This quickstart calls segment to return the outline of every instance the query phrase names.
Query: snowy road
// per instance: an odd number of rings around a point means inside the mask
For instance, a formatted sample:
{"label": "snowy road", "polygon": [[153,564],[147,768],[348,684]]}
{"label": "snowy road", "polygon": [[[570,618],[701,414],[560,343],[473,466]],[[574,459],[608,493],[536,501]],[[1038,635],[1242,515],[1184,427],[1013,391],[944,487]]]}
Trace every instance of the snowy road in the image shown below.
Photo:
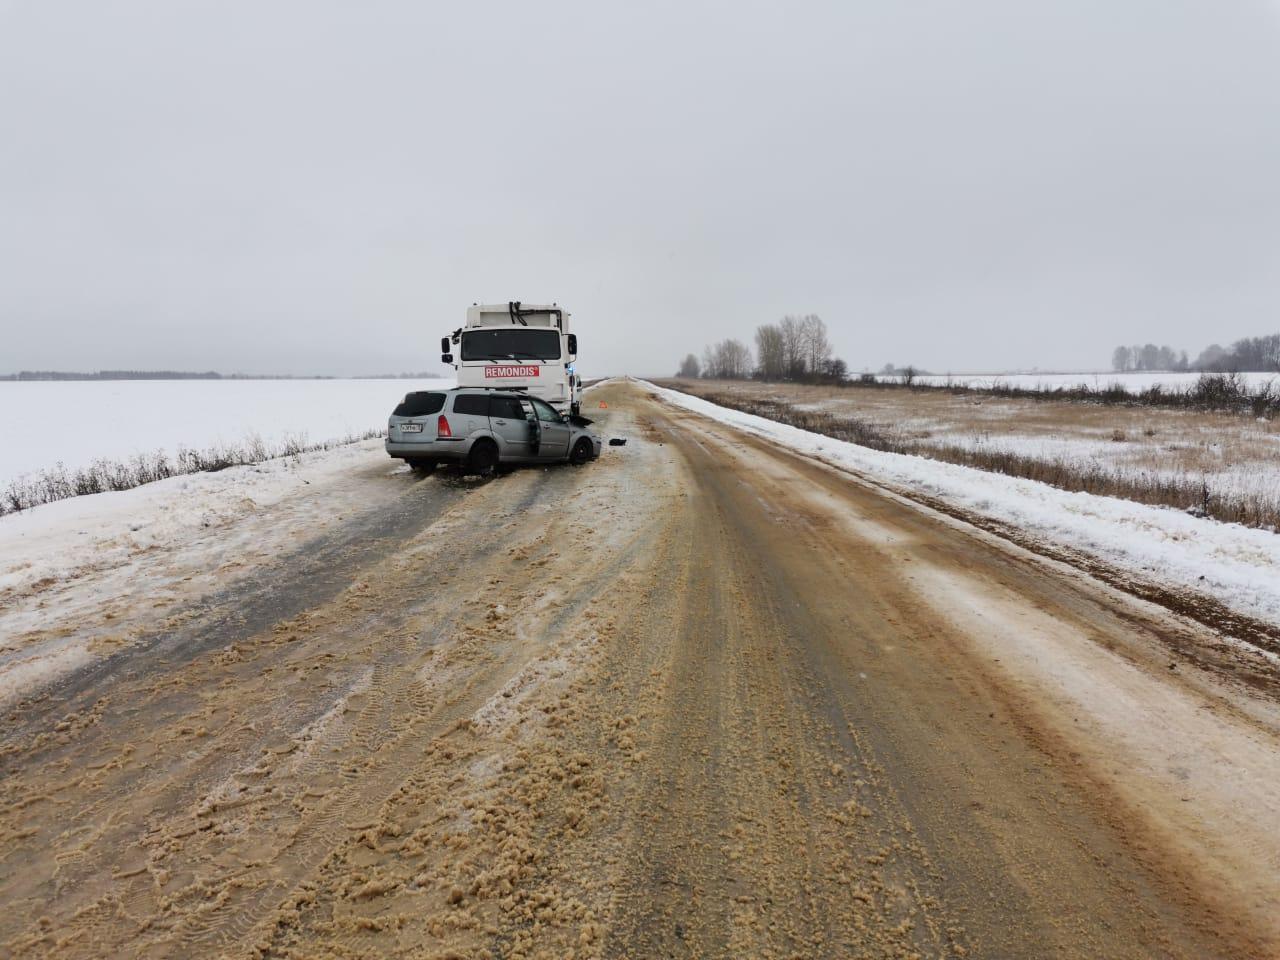
{"label": "snowy road", "polygon": [[40,579],[12,574],[0,604],[5,722],[0,738],[0,956],[518,957],[1271,957],[1279,951],[1280,683],[1255,660],[1227,665],[1222,642],[1205,629],[842,471],[671,406],[637,384],[607,383],[591,395],[606,433],[631,439],[589,467],[521,471],[486,483],[414,476],[389,466],[374,444],[346,452],[345,468],[274,479],[269,504],[211,513],[210,529],[116,549]]}

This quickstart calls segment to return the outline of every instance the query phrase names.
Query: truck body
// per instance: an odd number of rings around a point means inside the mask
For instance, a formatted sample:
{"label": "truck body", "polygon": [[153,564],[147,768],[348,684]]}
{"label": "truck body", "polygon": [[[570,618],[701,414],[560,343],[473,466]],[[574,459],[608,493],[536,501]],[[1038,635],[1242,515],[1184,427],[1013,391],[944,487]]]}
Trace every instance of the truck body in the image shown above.
{"label": "truck body", "polygon": [[513,301],[505,304],[471,306],[467,311],[465,325],[442,340],[442,362],[452,364],[456,370],[459,387],[475,387],[524,392],[545,401],[564,415],[578,415],[580,410],[580,380],[575,371],[577,350],[576,335],[570,331],[570,314],[556,305],[528,305]]}

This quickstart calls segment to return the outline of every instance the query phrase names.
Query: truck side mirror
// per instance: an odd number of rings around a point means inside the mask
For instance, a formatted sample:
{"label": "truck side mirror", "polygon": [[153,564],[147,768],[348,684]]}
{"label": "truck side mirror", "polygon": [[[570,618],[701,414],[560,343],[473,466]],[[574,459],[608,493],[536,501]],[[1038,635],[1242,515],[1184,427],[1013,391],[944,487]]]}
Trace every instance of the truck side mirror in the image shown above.
{"label": "truck side mirror", "polygon": [[568,353],[573,356],[576,356],[577,352],[577,341],[576,334],[569,334],[567,337],[567,343]]}
{"label": "truck side mirror", "polygon": [[446,336],[447,337],[442,337],[441,344],[441,351],[446,354],[450,352],[450,338]]}
{"label": "truck side mirror", "polygon": [[441,362],[445,364],[451,364],[454,362],[454,358],[452,354],[446,352],[441,355]]}

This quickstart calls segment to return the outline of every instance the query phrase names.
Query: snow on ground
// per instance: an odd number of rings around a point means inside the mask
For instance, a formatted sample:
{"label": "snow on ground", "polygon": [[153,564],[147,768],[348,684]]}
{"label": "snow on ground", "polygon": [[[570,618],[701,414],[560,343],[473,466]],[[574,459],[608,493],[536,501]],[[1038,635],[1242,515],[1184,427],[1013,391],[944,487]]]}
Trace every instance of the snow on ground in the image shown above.
{"label": "snow on ground", "polygon": [[98,458],[118,459],[165,450],[172,454],[177,448],[200,449],[222,442],[237,443],[254,434],[271,443],[296,436],[317,443],[385,428],[387,416],[407,391],[454,386],[453,379],[402,380],[0,381],[0,491],[20,475],[54,467],[60,461],[71,469],[88,465]]}
{"label": "snow on ground", "polygon": [[172,477],[125,491],[96,494],[49,503],[24,512],[0,516],[0,599],[44,580],[70,580],[89,569],[115,566],[138,554],[202,538],[216,538],[225,525],[306,490],[343,480],[357,467],[384,466],[388,472],[402,467],[386,457],[382,440],[371,440],[252,465]]}
{"label": "snow on ground", "polygon": [[1139,490],[1159,482],[1175,484],[1184,491],[1203,491],[1219,507],[1229,503],[1262,520],[1257,526],[1272,526],[1280,515],[1280,422],[1235,414],[1159,407],[1108,405],[995,397],[942,390],[907,391],[746,382],[724,383],[690,388],[692,392],[725,391],[743,398],[783,403],[798,411],[815,412],[868,424],[914,453],[937,453],[937,458],[958,463],[957,450],[989,456],[1010,455],[1063,469],[1063,475],[1105,476]]}
{"label": "snow on ground", "polygon": [[[386,456],[381,440],[370,440],[247,466],[175,477],[128,490],[73,498],[0,518],[0,703],[129,641],[137,631],[202,596],[224,589],[230,580],[274,560],[353,512],[365,511],[396,494],[400,486],[391,475],[404,472],[404,466]],[[270,507],[273,521],[264,525],[259,515]]]}
{"label": "snow on ground", "polygon": [[668,402],[831,464],[864,473],[890,485],[943,500],[959,508],[1016,525],[1047,542],[1074,549],[1169,588],[1208,594],[1241,614],[1280,624],[1280,536],[1269,532],[1197,518],[1183,512],[1083,493],[1066,492],[1040,483],[915,456],[880,452],[723,407],[684,393],[647,384]]}
{"label": "snow on ground", "polygon": [[[1134,394],[1157,384],[1163,387],[1184,389],[1194,385],[1201,375],[1197,372],[1152,371],[1123,373],[1107,372],[1004,374],[933,374],[917,376],[916,381],[921,384],[963,386],[974,388],[989,388],[996,385],[1028,389],[1047,389],[1085,386],[1094,390],[1105,389],[1117,383]],[[1273,381],[1280,383],[1280,374],[1258,373],[1240,374],[1251,387],[1256,388]],[[879,375],[881,379],[893,381],[898,377]]]}

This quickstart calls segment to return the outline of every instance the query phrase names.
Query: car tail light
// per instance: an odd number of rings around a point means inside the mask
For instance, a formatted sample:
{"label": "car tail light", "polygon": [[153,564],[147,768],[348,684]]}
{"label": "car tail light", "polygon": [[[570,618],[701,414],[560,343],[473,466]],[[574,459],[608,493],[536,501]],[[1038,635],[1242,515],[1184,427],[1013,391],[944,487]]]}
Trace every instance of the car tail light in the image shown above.
{"label": "car tail light", "polygon": [[449,424],[445,415],[441,414],[438,418],[437,433],[439,437],[451,438],[452,434]]}

